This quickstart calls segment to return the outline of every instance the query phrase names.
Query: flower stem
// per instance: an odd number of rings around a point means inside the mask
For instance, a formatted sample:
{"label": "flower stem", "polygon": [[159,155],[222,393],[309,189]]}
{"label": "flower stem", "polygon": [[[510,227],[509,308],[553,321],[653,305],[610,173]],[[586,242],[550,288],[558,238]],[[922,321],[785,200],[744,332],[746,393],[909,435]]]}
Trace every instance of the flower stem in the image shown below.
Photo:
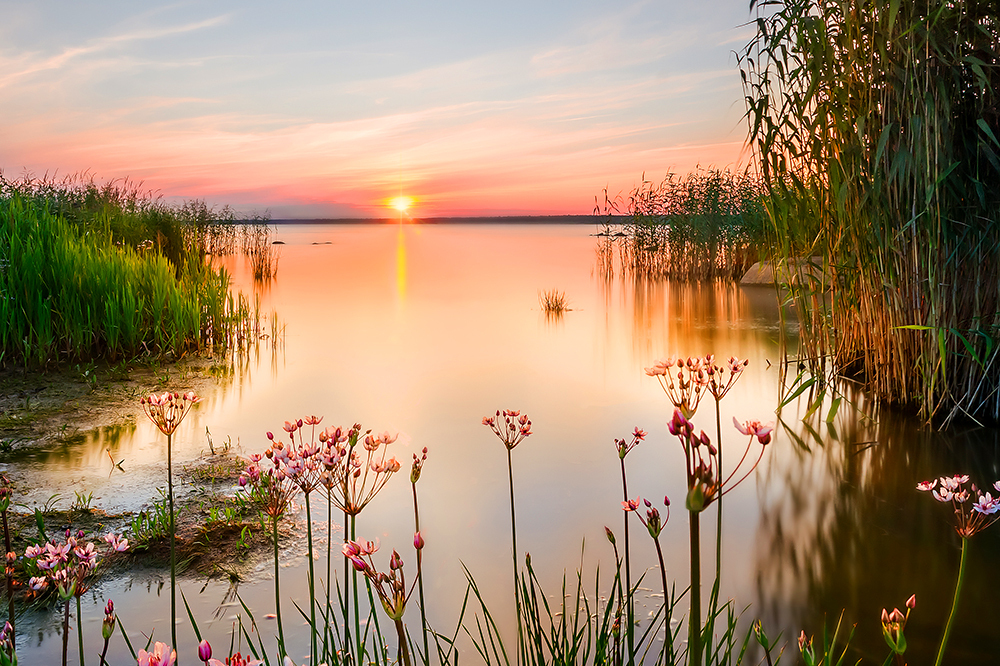
{"label": "flower stem", "polygon": [[82,622],[81,595],[77,594],[76,597],[77,623],[80,666],[85,666],[84,645]]}
{"label": "flower stem", "polygon": [[171,580],[171,634],[172,646],[177,650],[178,646],[176,634],[176,565],[175,542],[175,525],[174,502],[172,480],[172,434],[167,434],[168,445],[167,449],[168,467],[168,500],[170,517],[169,522],[169,533],[170,545],[169,549]]}
{"label": "flower stem", "polygon": [[523,647],[523,635],[518,573],[518,550],[516,544],[516,531],[515,508],[512,469],[511,449],[507,447],[508,463],[511,518],[512,538],[513,573],[514,591],[516,610],[518,647],[516,664],[521,664],[521,654]]}
{"label": "flower stem", "polygon": [[411,666],[411,661],[404,627],[401,619],[396,619],[394,622],[396,629],[399,647],[397,659],[400,660],[403,666]]}
{"label": "flower stem", "polygon": [[[634,657],[634,602],[631,583],[630,564],[629,511],[623,511],[624,517],[624,548],[625,582],[626,591],[625,596],[626,625],[625,630],[628,648],[628,663],[632,665]],[[625,461],[624,457],[620,457],[622,481],[624,499],[627,503],[629,499],[627,488]]]}
{"label": "flower stem", "polygon": [[672,607],[668,599],[668,585],[663,556],[661,546],[657,535],[654,540],[660,568],[666,614],[666,630],[665,641],[671,648],[668,654],[672,656],[671,624]]}
{"label": "flower stem", "polygon": [[935,662],[935,666],[940,666],[946,647],[948,641],[953,620],[955,616],[964,576],[967,556],[967,549],[968,537],[962,537],[961,554],[959,572],[952,605],[937,654]]}
{"label": "flower stem", "polygon": [[[424,655],[423,657],[424,665],[429,666],[429,645],[427,633],[427,626],[422,571],[422,549],[417,549],[416,553],[417,565],[417,578],[421,619],[421,624]],[[413,496],[414,510],[415,532],[420,533],[420,528],[417,497],[416,483],[411,483]]]}
{"label": "flower stem", "polygon": [[307,491],[305,494],[305,501],[307,517],[307,537],[309,564],[308,584],[309,586],[311,651],[310,664],[317,663],[318,659],[315,606],[316,608],[315,593],[315,587],[314,583],[315,579],[313,551],[312,523],[311,518],[310,495]]}
{"label": "flower stem", "polygon": [[[343,609],[344,615],[343,619],[344,637],[343,649],[347,658],[346,663],[351,664],[352,641],[350,631],[350,624],[349,620],[350,612],[350,574],[351,566],[349,566],[346,555],[344,557],[344,579],[343,598],[344,602]],[[348,515],[345,510],[343,519],[344,521],[345,541],[347,536]]]}
{"label": "flower stem", "polygon": [[63,629],[62,636],[63,640],[62,649],[62,666],[67,666],[68,660],[68,639],[69,623],[70,603],[68,598],[64,605],[64,610]]}
{"label": "flower stem", "polygon": [[689,619],[689,666],[700,666],[702,654],[701,618],[700,595],[701,588],[700,553],[700,514],[695,511],[689,511],[690,569],[691,573],[690,590],[691,597]]}
{"label": "flower stem", "polygon": [[280,605],[279,565],[278,526],[278,515],[272,516],[272,530],[274,545],[275,579],[274,583],[275,593],[275,607],[277,624],[279,637],[279,647],[280,657],[284,657],[286,653]]}

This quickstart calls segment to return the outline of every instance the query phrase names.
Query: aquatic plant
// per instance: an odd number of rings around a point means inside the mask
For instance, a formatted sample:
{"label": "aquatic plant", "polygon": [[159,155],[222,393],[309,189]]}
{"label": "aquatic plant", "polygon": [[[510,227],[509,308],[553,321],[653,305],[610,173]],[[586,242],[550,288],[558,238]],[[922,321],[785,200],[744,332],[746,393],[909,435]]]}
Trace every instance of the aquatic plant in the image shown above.
{"label": "aquatic plant", "polygon": [[760,254],[765,237],[760,181],[747,171],[740,173],[715,168],[699,169],[682,176],[669,172],[659,184],[644,179],[624,200],[619,197],[611,199],[605,189],[603,206],[597,205],[594,214],[603,214],[607,220],[600,249],[602,272],[609,277],[614,273],[616,248],[622,273],[648,279],[668,279],[682,281],[698,281],[718,279],[740,280]]}
{"label": "aquatic plant", "polygon": [[[968,489],[964,485],[969,482],[969,476],[964,474],[953,475],[917,484],[917,490],[930,493],[939,502],[951,504],[955,522],[954,527],[961,540],[961,559],[951,609],[943,633],[934,665],[939,666],[942,662],[958,604],[965,573],[969,539],[996,522],[1000,517],[1000,497],[994,498],[989,491],[984,494],[972,483]],[[1000,480],[992,485],[1000,493]]]}
{"label": "aquatic plant", "polygon": [[[30,577],[28,585],[33,594],[39,595],[48,590],[54,590],[59,600],[64,602],[62,661],[63,666],[67,664],[69,628],[70,600],[76,598],[77,626],[80,666],[85,664],[81,598],[89,588],[95,571],[100,563],[100,553],[94,543],[86,540],[83,530],[73,531],[67,528],[63,542],[51,540],[42,545],[32,545],[25,550],[24,557],[28,563],[27,568],[29,574],[37,574]],[[128,540],[110,532],[103,537],[111,552],[126,552],[129,548]]]}
{"label": "aquatic plant", "polygon": [[[634,653],[634,608],[632,590],[630,559],[629,516],[627,510],[623,517],[624,527],[624,541],[625,587],[629,591],[626,612],[627,621],[626,628],[626,637],[630,658],[630,664]],[[630,442],[624,439],[615,439],[615,444],[620,462],[623,496],[626,504],[628,501],[629,495],[627,483],[625,459],[629,452],[643,440],[647,434],[636,425]]]}
{"label": "aquatic plant", "polygon": [[417,481],[420,479],[424,464],[427,458],[427,447],[423,447],[422,455],[413,454],[410,478],[412,492],[414,512],[414,547],[416,551],[418,596],[421,616],[421,634],[423,641],[423,659],[425,666],[429,666],[429,658],[428,627],[427,623],[422,572],[422,559],[424,540],[420,530],[419,514],[417,492]]}
{"label": "aquatic plant", "polygon": [[[667,509],[666,516],[661,519],[658,509],[647,499],[642,501],[646,508],[646,516],[644,520],[640,513],[640,498],[623,502],[623,509],[627,514],[634,512],[653,540],[658,560],[661,576],[662,587],[665,603],[670,593],[664,561],[659,537],[669,518],[670,501],[668,496],[664,496],[664,505]],[[669,646],[669,656],[673,657],[673,647],[670,632],[671,613],[669,609],[674,604],[670,603],[668,607],[666,619],[666,628],[665,645]]]}
{"label": "aquatic plant", "polygon": [[539,301],[543,312],[548,316],[559,316],[570,309],[564,292],[553,289],[539,292]]}
{"label": "aquatic plant", "polygon": [[[371,556],[378,550],[378,543],[347,541],[343,548],[344,555],[349,559],[355,570],[364,574],[375,590],[388,617],[393,621],[397,634],[397,661],[406,666],[411,666],[408,641],[402,620],[407,601],[416,587],[416,580],[407,591],[402,560],[397,551],[393,550],[390,560],[388,574],[376,570]],[[418,532],[415,538],[414,547],[419,551],[423,546],[423,541]]]}
{"label": "aquatic plant", "polygon": [[944,0],[901,2],[897,0],[750,0],[756,34],[740,54],[748,131],[757,171],[766,188],[763,202],[775,259],[801,327],[800,355],[815,376],[837,373],[862,379],[879,399],[916,408],[926,420],[939,416],[941,424],[960,417],[1000,419],[1000,367],[996,331],[1000,318],[1000,117],[995,112],[1000,84],[1000,17],[991,3]]}
{"label": "aquatic plant", "polygon": [[0,174],[0,294],[0,352],[5,362],[45,367],[69,361],[132,358],[142,355],[178,355],[210,347],[234,347],[239,330],[248,326],[253,314],[244,296],[231,296],[229,274],[213,267],[182,238],[185,225],[173,212],[148,202],[126,185],[102,187],[88,185],[81,190],[55,183],[31,181],[10,182]]}
{"label": "aquatic plant", "polygon": [[518,552],[516,544],[516,531],[515,500],[513,484],[512,461],[511,453],[516,446],[527,437],[531,435],[531,422],[526,415],[521,415],[519,410],[497,410],[494,416],[483,417],[482,424],[489,427],[505,447],[508,460],[508,474],[510,498],[513,570],[516,617],[517,615],[518,642],[517,663],[521,663],[524,650],[520,588],[518,572]]}
{"label": "aquatic plant", "polygon": [[177,646],[176,629],[176,562],[175,515],[172,476],[172,442],[173,434],[195,403],[201,399],[192,391],[188,391],[182,397],[179,393],[166,392],[160,395],[153,394],[139,400],[146,415],[167,438],[168,492],[169,522],[169,547],[171,582],[171,639],[173,644]]}

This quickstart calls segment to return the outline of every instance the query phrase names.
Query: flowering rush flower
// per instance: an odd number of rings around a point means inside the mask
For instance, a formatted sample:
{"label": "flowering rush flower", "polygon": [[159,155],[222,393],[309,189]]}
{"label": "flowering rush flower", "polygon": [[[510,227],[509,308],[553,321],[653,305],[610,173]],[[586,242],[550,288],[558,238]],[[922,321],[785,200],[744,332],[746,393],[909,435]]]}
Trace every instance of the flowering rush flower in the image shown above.
{"label": "flowering rush flower", "polygon": [[[82,530],[75,533],[66,529],[64,542],[51,540],[43,545],[31,545],[25,551],[24,556],[28,561],[27,566],[28,572],[37,574],[29,577],[29,588],[36,593],[41,593],[51,584],[62,598],[66,599],[84,594],[89,587],[90,577],[99,564],[99,554],[94,543],[86,541]],[[128,541],[115,535],[109,535],[104,538],[109,544],[114,543],[112,550],[116,552],[123,552],[128,549]],[[109,541],[108,536],[114,537]]]}
{"label": "flowering rush flower", "polygon": [[176,661],[176,650],[174,650],[162,642],[155,642],[153,652],[148,652],[144,649],[140,649],[137,656],[137,666],[173,666]]}
{"label": "flowering rush flower", "polygon": [[[696,437],[693,423],[685,417],[681,408],[675,408],[673,417],[668,424],[668,431],[679,439],[685,453],[688,490],[686,505],[689,511],[699,512],[705,509],[712,501],[736,487],[752,473],[762,458],[766,444],[770,442],[773,427],[753,421],[742,424],[733,419],[738,431],[751,436],[740,460],[725,479],[719,479],[719,451],[712,443],[709,437],[702,431]],[[755,437],[761,446],[759,455],[746,472],[736,480],[733,480],[743,467],[753,443]]]}
{"label": "flowering rush flower", "polygon": [[671,403],[688,419],[693,417],[701,400],[709,386],[710,378],[707,370],[714,368],[713,364],[714,357],[710,355],[705,357],[667,358],[658,360],[651,366],[644,369],[647,376],[656,377]]}
{"label": "flowering rush flower", "polygon": [[402,560],[397,551],[393,551],[390,561],[388,574],[376,570],[371,556],[378,548],[378,543],[354,541],[348,540],[341,550],[350,560],[355,569],[367,577],[376,591],[389,618],[395,621],[402,619],[407,601],[412,593],[416,583],[416,580],[407,592]]}
{"label": "flowering rush flower", "polygon": [[[967,489],[964,484],[969,483],[970,477],[964,473],[917,483],[916,489],[923,492],[929,492],[939,502],[952,504],[956,521],[954,527],[957,533],[964,538],[968,538],[987,528],[1000,518],[1000,494],[995,499],[990,492],[982,493],[974,483]],[[994,489],[1000,493],[1000,479],[993,484]],[[971,508],[967,507],[969,500],[974,498],[979,500],[971,502]]]}
{"label": "flowering rush flower", "polygon": [[160,395],[153,394],[141,399],[141,405],[148,418],[166,435],[172,435],[180,423],[194,404],[201,400],[194,392],[190,391],[182,395],[175,392],[167,392]]}
{"label": "flowering rush flower", "polygon": [[630,441],[623,439],[615,439],[615,445],[618,451],[619,458],[624,459],[630,451],[638,445],[638,443],[644,440],[648,433],[642,430],[639,427],[635,427]]}
{"label": "flowering rush flower", "polygon": [[733,421],[736,428],[741,434],[756,437],[761,445],[767,445],[771,439],[771,434],[774,428],[772,423],[763,424],[759,421],[754,420],[741,423],[734,417]]}
{"label": "flowering rush flower", "polygon": [[532,434],[531,429],[531,422],[527,415],[522,415],[519,410],[498,410],[494,416],[483,417],[482,424],[490,427],[495,434],[509,451],[516,447],[519,443]]}

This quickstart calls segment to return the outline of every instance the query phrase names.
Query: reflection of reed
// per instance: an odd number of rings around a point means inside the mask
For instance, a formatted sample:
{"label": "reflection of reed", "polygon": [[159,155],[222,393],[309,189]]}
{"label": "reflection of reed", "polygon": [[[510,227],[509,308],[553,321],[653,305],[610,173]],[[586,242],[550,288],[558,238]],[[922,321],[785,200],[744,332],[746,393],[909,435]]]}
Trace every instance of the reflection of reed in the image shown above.
{"label": "reflection of reed", "polygon": [[[901,606],[909,595],[916,592],[917,606],[907,626],[909,664],[931,663],[945,621],[958,566],[959,540],[950,526],[948,510],[914,490],[918,480],[965,471],[985,484],[997,479],[998,431],[976,430],[944,438],[940,433],[916,429],[906,416],[883,411],[876,423],[843,406],[835,427],[821,422],[822,408],[802,422],[786,417],[780,439],[788,443],[774,450],[772,462],[761,478],[761,514],[756,556],[758,599],[753,611],[773,631],[783,628],[786,637],[796,637],[801,629],[818,636],[825,620],[831,626],[843,608],[847,625],[858,624],[853,646],[858,655],[882,660],[887,652],[878,617],[883,607]],[[969,576],[977,589],[962,598],[958,624],[948,655],[959,663],[987,663],[1000,649],[1000,634],[983,629],[974,619],[985,616],[995,600],[985,593],[1000,584],[1000,573],[988,562],[1000,553],[1000,538],[987,532],[974,540]],[[844,401],[863,402],[863,396],[845,388]]]}

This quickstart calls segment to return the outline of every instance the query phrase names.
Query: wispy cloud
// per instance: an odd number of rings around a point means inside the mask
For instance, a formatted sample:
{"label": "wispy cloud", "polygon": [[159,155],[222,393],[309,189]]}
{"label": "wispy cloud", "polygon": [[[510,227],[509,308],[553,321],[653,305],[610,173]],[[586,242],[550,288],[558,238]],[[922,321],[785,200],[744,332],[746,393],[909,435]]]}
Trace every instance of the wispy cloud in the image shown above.
{"label": "wispy cloud", "polygon": [[188,33],[220,25],[226,22],[231,15],[226,14],[203,20],[182,25],[153,28],[141,28],[122,33],[89,40],[81,45],[66,48],[56,54],[28,53],[11,56],[0,53],[0,71],[6,72],[0,76],[0,90],[20,80],[42,72],[62,69],[83,57],[106,52],[123,44],[160,39],[174,35]]}

